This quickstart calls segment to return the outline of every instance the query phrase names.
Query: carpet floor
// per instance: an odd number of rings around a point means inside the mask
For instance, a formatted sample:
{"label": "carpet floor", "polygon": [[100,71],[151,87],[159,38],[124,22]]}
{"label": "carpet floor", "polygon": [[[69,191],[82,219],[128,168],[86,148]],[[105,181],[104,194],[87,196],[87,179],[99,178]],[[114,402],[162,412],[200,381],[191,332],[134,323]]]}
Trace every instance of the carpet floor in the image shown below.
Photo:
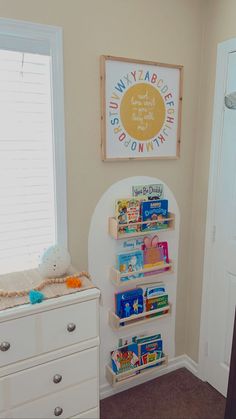
{"label": "carpet floor", "polygon": [[101,419],[198,419],[224,419],[225,398],[207,383],[205,383],[198,379],[185,368],[180,369],[138,386],[105,399],[101,401]]}

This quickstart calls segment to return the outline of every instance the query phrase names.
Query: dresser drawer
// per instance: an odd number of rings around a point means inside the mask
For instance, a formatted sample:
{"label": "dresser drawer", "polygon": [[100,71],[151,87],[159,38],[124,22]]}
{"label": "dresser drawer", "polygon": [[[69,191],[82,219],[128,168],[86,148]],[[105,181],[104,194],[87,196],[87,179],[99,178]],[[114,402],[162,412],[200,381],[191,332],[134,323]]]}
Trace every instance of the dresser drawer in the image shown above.
{"label": "dresser drawer", "polygon": [[40,315],[42,323],[42,339],[43,351],[45,352],[80,342],[98,336],[98,330],[97,305],[97,299],[88,301],[45,312]]}
{"label": "dresser drawer", "polygon": [[97,406],[97,408],[89,410],[90,411],[87,411],[75,416],[72,418],[70,419],[99,419],[99,409]]}
{"label": "dresser drawer", "polygon": [[96,347],[71,355],[59,359],[18,373],[10,376],[8,386],[10,389],[10,396],[11,406],[16,406],[39,398],[55,392],[60,391],[69,386],[74,386],[84,381],[89,380],[98,376],[98,348]]}
{"label": "dresser drawer", "polygon": [[34,356],[36,354],[36,350],[35,321],[34,316],[29,316],[22,318],[13,320],[0,323],[0,344],[5,343],[10,345],[8,349],[5,351],[0,350],[0,367],[8,364]]}
{"label": "dresser drawer", "polygon": [[7,412],[3,411],[5,412],[0,412],[0,419],[7,419],[11,417],[10,414],[10,412]]}
{"label": "dresser drawer", "polygon": [[0,381],[0,411],[1,413],[4,408],[4,391],[3,389],[4,381],[2,378]]}
{"label": "dresser drawer", "polygon": [[55,410],[57,407],[57,413],[60,413],[59,418],[69,418],[94,408],[98,405],[98,398],[97,379],[92,379],[78,385],[65,390],[61,391],[49,396],[21,406],[11,411],[11,417],[15,419],[21,418],[24,419],[49,419],[57,417]]}

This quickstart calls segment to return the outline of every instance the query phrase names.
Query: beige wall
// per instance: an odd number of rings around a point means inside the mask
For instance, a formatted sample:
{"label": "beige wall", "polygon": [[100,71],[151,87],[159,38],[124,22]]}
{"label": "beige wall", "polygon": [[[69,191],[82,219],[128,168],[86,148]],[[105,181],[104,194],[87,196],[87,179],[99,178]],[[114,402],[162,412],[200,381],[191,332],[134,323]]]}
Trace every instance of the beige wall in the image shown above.
{"label": "beige wall", "polygon": [[[177,297],[177,327],[176,331],[177,355],[185,352],[186,317],[186,307],[188,282],[194,280],[190,290],[192,295],[201,282],[197,275],[188,276],[189,260],[190,220],[192,204],[193,186],[193,176],[197,121],[196,116],[198,102],[200,57],[200,51],[202,31],[202,15],[204,0],[61,0],[0,0],[0,16],[60,26],[64,29],[64,55],[66,134],[69,238],[69,248],[75,265],[80,269],[87,269],[87,241],[90,219],[97,202],[105,190],[113,183],[125,177],[136,175],[156,176],[166,182],[175,195],[181,211],[181,219],[178,290]],[[102,162],[100,156],[100,108],[99,85],[99,58],[100,54],[105,54],[184,65],[184,95],[183,105],[181,159],[174,161],[158,161],[107,163]],[[199,329],[199,305],[191,315],[190,329],[191,323]],[[189,352],[196,358],[197,348],[197,341],[194,336],[194,346],[188,345]],[[188,342],[192,337],[188,331]]]}
{"label": "beige wall", "polygon": [[230,38],[236,37],[236,0],[207,0],[204,5],[205,10],[204,35],[202,46],[201,80],[200,89],[198,115],[198,125],[196,141],[195,168],[194,175],[191,243],[192,246],[190,250],[191,260],[191,268],[189,273],[190,285],[188,292],[187,324],[186,347],[186,353],[191,357],[197,361],[198,359],[198,349],[200,325],[203,263],[205,232],[207,200],[208,186],[209,163],[211,144],[211,134],[215,78],[216,64],[217,44]]}

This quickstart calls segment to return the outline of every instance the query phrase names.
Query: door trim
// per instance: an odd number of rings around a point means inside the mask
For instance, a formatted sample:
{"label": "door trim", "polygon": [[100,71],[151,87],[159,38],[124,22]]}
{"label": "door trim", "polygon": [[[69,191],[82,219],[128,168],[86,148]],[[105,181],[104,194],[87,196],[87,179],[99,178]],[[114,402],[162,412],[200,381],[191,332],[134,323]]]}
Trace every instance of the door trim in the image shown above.
{"label": "door trim", "polygon": [[224,110],[224,98],[226,89],[227,71],[227,66],[228,54],[236,51],[236,38],[219,43],[217,50],[216,76],[213,114],[212,135],[210,165],[208,189],[207,215],[206,222],[205,245],[203,276],[202,301],[199,348],[199,368],[198,372],[199,376],[202,380],[206,381],[206,365],[208,346],[208,304],[210,292],[212,256],[213,251],[215,228],[215,214],[216,192],[216,188],[218,177],[218,166],[221,148]]}

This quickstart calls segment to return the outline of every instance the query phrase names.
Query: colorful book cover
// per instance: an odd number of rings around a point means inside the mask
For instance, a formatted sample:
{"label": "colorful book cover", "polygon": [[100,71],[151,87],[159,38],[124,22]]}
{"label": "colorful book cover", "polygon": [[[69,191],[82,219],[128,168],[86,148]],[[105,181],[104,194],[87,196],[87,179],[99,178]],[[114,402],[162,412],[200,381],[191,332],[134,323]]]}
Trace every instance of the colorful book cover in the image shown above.
{"label": "colorful book cover", "polygon": [[[116,200],[115,205],[115,216],[117,221],[120,226],[119,225],[118,232],[121,233],[130,233],[140,231],[140,225],[131,225],[138,222],[140,222],[140,200],[133,197],[134,198],[128,198],[120,199]],[[122,224],[131,224],[127,226],[122,226]]]}
{"label": "colorful book cover", "polygon": [[[168,243],[167,241],[163,242],[158,242],[157,241],[156,246],[157,247],[153,246],[153,242],[156,236],[152,237],[148,236],[144,238],[144,242],[142,247],[144,255],[144,268],[148,268],[152,267],[159,266],[159,269],[157,271],[145,272],[144,276],[147,276],[159,274],[166,271],[170,270],[170,267],[164,267],[164,265],[169,263],[170,262],[169,258],[168,249]],[[160,269],[161,265],[163,265],[163,269]]]}
{"label": "colorful book cover", "polygon": [[163,343],[162,339],[156,339],[152,341],[145,342],[138,344],[138,352],[140,363],[140,365],[144,365],[157,360],[162,357],[163,351]]}
{"label": "colorful book cover", "polygon": [[156,334],[154,335],[147,335],[135,336],[132,338],[134,342],[138,344],[145,343],[155,340],[157,340],[161,339],[161,334]]}
{"label": "colorful book cover", "polygon": [[119,253],[136,250],[142,250],[144,244],[143,239],[142,237],[136,237],[138,238],[133,238],[125,239],[117,241],[117,248]]}
{"label": "colorful book cover", "polygon": [[135,288],[137,289],[130,290],[123,292],[115,294],[115,299],[116,313],[118,317],[123,318],[129,317],[136,314],[142,313],[144,309],[143,300],[143,292],[142,288]]}
{"label": "colorful book cover", "polygon": [[146,300],[145,305],[146,311],[150,311],[163,308],[163,310],[159,312],[153,314],[149,316],[147,316],[147,318],[152,317],[157,317],[164,314],[168,313],[169,310],[170,309],[165,307],[168,306],[169,303],[168,298],[168,294],[164,293],[163,294],[155,296],[156,297],[148,298],[146,296]]}
{"label": "colorful book cover", "polygon": [[164,195],[163,192],[163,188],[164,190],[163,184],[149,184],[145,185],[142,185],[132,186],[132,195],[136,198],[147,198],[148,200],[152,200],[163,199]]}
{"label": "colorful book cover", "polygon": [[[145,247],[143,250],[143,265],[145,269],[152,268],[155,266],[165,265],[163,264],[165,263],[164,256],[164,252],[162,247],[159,247],[158,245],[155,247]],[[153,272],[150,273],[153,274]]]}
{"label": "colorful book cover", "polygon": [[142,231],[147,231],[158,230],[168,228],[168,221],[161,221],[164,219],[168,216],[168,200],[164,199],[163,200],[147,201],[141,202],[141,220],[142,222],[149,221],[153,221],[150,223],[146,223],[141,226]]}
{"label": "colorful book cover", "polygon": [[125,281],[143,277],[144,275],[143,273],[139,273],[135,274],[136,271],[139,271],[143,269],[143,253],[140,249],[135,251],[128,252],[126,253],[122,253],[117,255],[117,269],[123,274],[128,273],[128,276],[121,276],[121,281]]}
{"label": "colorful book cover", "polygon": [[122,347],[135,342],[133,338],[134,337],[128,336],[130,337],[120,337],[118,341],[118,347]]}
{"label": "colorful book cover", "polygon": [[145,294],[146,298],[151,299],[149,298],[154,298],[161,295],[166,294],[165,286],[163,284],[159,283],[146,287]]}
{"label": "colorful book cover", "polygon": [[115,350],[111,352],[112,370],[117,374],[119,374],[133,369],[138,366],[139,366],[138,347],[136,343],[133,343],[126,345]]}
{"label": "colorful book cover", "polygon": [[167,263],[169,263],[168,245],[168,242],[166,241],[162,241],[164,242],[158,242],[158,247],[163,249],[164,262]]}

